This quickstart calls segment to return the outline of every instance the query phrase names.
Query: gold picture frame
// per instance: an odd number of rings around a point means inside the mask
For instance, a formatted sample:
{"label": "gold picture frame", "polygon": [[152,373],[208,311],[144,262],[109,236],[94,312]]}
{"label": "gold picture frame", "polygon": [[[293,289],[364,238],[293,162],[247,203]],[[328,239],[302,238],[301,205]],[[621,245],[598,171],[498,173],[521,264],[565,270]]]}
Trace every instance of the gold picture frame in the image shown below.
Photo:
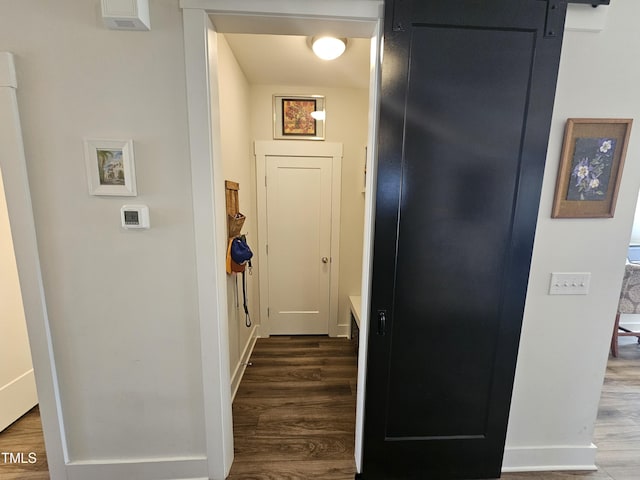
{"label": "gold picture frame", "polygon": [[613,119],[569,118],[566,125],[552,211],[552,218],[612,218],[614,213],[633,119]]}

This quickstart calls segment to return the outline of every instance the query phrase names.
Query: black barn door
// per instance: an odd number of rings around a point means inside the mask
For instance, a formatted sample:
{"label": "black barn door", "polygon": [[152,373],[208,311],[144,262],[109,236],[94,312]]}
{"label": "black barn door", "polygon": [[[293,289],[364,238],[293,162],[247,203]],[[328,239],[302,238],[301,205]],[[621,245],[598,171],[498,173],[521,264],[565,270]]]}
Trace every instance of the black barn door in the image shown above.
{"label": "black barn door", "polygon": [[538,0],[388,0],[386,7],[375,227],[371,319],[368,352],[362,475],[363,479],[462,479],[499,477],[500,472],[557,75],[566,2]]}

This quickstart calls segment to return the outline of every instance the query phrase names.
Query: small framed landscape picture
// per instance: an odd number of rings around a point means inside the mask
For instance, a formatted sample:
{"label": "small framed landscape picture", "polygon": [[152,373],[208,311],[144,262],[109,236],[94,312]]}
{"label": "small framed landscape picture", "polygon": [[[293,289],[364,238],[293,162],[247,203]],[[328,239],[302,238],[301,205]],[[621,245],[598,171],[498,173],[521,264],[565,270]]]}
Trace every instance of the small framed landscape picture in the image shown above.
{"label": "small framed landscape picture", "polygon": [[316,140],[324,140],[325,134],[325,97],[318,95],[303,96],[285,95],[273,95],[273,102],[274,139],[293,139]]}
{"label": "small framed landscape picture", "polygon": [[632,119],[593,119],[571,118],[567,120],[551,218],[608,218],[614,216],[616,201],[622,175],[627,146],[632,124]]}
{"label": "small framed landscape picture", "polygon": [[84,139],[86,168],[90,194],[100,196],[137,196],[132,140],[112,140]]}

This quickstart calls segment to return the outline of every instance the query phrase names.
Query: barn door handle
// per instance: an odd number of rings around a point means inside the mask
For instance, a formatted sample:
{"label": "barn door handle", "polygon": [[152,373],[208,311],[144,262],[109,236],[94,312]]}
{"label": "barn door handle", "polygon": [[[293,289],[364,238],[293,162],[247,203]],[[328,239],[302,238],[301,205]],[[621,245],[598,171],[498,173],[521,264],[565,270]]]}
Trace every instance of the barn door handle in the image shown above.
{"label": "barn door handle", "polygon": [[381,336],[385,335],[386,331],[386,310],[378,310],[378,335],[382,335]]}

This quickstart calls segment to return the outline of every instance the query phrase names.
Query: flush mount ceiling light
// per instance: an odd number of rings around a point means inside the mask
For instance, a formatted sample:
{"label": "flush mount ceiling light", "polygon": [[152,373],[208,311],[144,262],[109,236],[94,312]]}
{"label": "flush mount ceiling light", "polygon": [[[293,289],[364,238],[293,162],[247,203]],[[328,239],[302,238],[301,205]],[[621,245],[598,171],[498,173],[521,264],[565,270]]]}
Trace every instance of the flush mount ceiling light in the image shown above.
{"label": "flush mount ceiling light", "polygon": [[322,36],[320,37],[315,37],[311,39],[311,47],[316,56],[324,60],[332,60],[341,56],[345,52],[347,40],[344,38],[339,38],[327,36]]}

